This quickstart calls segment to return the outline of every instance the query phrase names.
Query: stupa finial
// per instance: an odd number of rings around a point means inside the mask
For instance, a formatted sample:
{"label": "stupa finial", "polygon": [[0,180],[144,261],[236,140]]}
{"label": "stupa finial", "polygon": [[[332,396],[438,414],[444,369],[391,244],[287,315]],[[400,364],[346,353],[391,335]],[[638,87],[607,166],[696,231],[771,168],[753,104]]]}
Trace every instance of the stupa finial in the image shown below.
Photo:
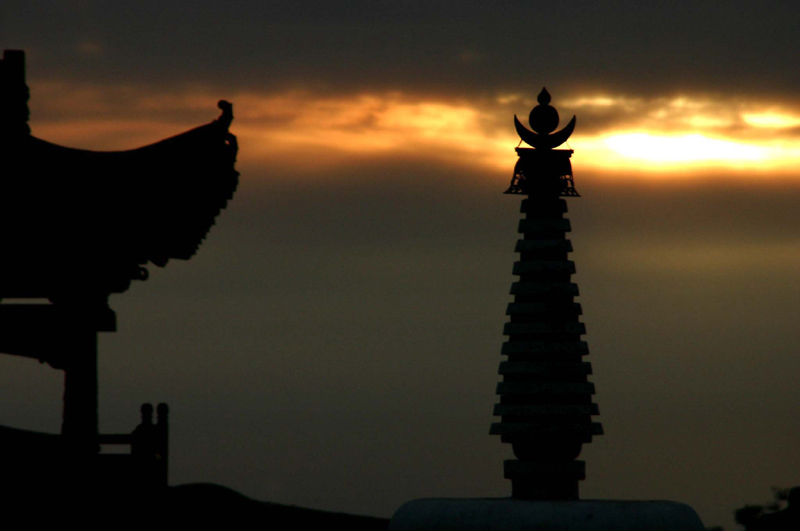
{"label": "stupa finial", "polygon": [[532,130],[527,129],[518,119],[515,114],[514,121],[516,129],[521,139],[536,149],[552,149],[566,142],[573,132],[576,121],[575,115],[563,130],[553,133],[559,124],[559,116],[557,110],[549,104],[552,98],[544,86],[537,98],[539,105],[535,106],[530,113],[529,120]]}
{"label": "stupa finial", "polygon": [[529,120],[532,131],[522,125],[515,114],[514,119],[515,126],[520,138],[534,148],[517,147],[516,151],[519,157],[510,186],[504,193],[508,194],[547,195],[554,193],[559,196],[580,197],[574,186],[570,157],[573,151],[569,149],[553,149],[566,141],[574,130],[577,117],[573,116],[568,125],[560,131],[553,133],[559,125],[559,115],[556,109],[550,105],[551,95],[544,86],[536,99],[540,103],[531,110]]}

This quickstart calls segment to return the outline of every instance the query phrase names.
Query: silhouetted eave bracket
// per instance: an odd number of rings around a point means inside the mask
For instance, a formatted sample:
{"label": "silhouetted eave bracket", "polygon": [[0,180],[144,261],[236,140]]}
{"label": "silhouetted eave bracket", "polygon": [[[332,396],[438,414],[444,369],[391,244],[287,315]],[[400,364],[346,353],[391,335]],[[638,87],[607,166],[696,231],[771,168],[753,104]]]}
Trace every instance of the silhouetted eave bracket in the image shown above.
{"label": "silhouetted eave bracket", "polygon": [[106,332],[116,331],[116,314],[109,308],[66,308],[53,304],[7,304],[0,304],[0,323],[2,323],[2,334],[0,334],[0,354],[7,354],[34,359],[47,363],[57,369],[68,369],[70,350],[63,348],[65,337],[69,337],[77,331]]}

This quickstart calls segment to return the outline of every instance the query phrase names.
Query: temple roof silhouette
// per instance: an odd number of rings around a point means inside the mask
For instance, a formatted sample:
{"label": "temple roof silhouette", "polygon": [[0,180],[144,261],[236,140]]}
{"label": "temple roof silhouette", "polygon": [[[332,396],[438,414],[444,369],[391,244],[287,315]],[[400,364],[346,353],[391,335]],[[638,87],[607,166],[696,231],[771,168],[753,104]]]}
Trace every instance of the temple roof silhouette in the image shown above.
{"label": "temple roof silhouette", "polygon": [[0,298],[40,297],[55,300],[98,299],[127,289],[131,280],[147,278],[146,264],[164,266],[171,259],[188,259],[194,254],[237,187],[238,175],[234,168],[237,149],[236,138],[227,131],[233,117],[231,104],[221,101],[222,115],[211,123],[147,146],[127,151],[101,152],[62,147],[27,134],[4,134],[0,149],[2,176],[0,180],[0,244],[4,257],[0,267]]}

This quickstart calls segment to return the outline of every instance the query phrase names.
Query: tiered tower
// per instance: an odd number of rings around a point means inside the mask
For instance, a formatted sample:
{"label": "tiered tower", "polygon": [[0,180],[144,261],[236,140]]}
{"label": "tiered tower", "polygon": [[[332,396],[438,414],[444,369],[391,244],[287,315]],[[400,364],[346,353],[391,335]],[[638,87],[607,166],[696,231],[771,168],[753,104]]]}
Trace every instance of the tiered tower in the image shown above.
{"label": "tiered tower", "polygon": [[582,359],[588,354],[584,325],[580,322],[581,306],[574,301],[579,289],[570,280],[576,266],[567,258],[573,247],[565,234],[571,230],[564,197],[579,197],[573,182],[570,160],[573,150],[554,150],[568,139],[575,126],[574,116],[565,128],[555,133],[559,120],[557,111],[549,105],[550,95],[543,89],[530,116],[532,131],[523,126],[515,116],[516,131],[531,148],[516,148],[519,157],[508,193],[523,195],[519,232],[523,235],[515,247],[520,256],[512,272],[520,278],[510,288],[515,300],[507,306],[509,319],[504,331],[508,338],[501,351],[507,357],[499,366],[503,381],[498,384],[499,401],[494,413],[502,419],[491,426],[491,434],[500,435],[503,442],[511,443],[516,459],[505,461],[505,478],[512,480],[512,498],[443,498],[414,500],[400,507],[391,520],[389,531],[457,531],[470,530],[517,531],[524,528],[540,531],[634,529],[638,531],[701,531],[705,528],[694,510],[686,504],[666,501],[578,500],[578,483],[585,475],[583,462],[577,460],[583,445],[602,433],[602,426],[591,419],[599,410],[592,400],[594,385],[588,381],[592,366]]}
{"label": "tiered tower", "polygon": [[521,138],[534,148],[515,148],[519,157],[508,193],[527,196],[521,203],[520,238],[515,247],[521,259],[514,263],[513,274],[519,276],[519,281],[512,284],[511,290],[514,300],[507,308],[508,321],[503,329],[508,341],[503,344],[502,353],[507,358],[500,363],[499,373],[504,377],[496,388],[500,399],[493,413],[502,419],[491,426],[491,434],[500,435],[503,443],[510,443],[517,459],[505,461],[504,475],[512,481],[512,496],[517,499],[540,500],[578,500],[578,481],[585,479],[584,462],[577,460],[583,444],[591,442],[593,436],[602,434],[602,424],[593,422],[591,417],[600,413],[592,400],[595,386],[586,379],[591,373],[591,364],[582,360],[588,353],[587,343],[581,339],[586,327],[580,321],[581,305],[574,300],[578,293],[578,286],[570,281],[576,265],[567,257],[573,246],[565,234],[571,230],[565,197],[579,197],[573,182],[570,158],[573,151],[552,149],[565,142],[575,127],[575,116],[562,131],[554,132],[559,122],[558,112],[549,104],[550,96],[544,88],[538,96],[539,104],[530,113],[531,132],[515,118],[515,126]]}

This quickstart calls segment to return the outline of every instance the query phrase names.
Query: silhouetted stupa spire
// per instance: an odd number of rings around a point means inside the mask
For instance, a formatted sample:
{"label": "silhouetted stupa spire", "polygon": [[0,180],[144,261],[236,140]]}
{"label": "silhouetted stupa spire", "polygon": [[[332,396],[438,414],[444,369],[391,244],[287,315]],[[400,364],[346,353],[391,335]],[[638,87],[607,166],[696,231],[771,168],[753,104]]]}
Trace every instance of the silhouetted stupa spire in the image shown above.
{"label": "silhouetted stupa spire", "polygon": [[578,499],[578,481],[584,479],[584,462],[577,460],[583,445],[602,433],[602,426],[590,418],[599,412],[592,400],[594,385],[586,380],[592,366],[582,358],[588,354],[587,342],[580,340],[586,329],[580,321],[581,306],[573,300],[578,294],[578,286],[570,281],[576,265],[567,258],[573,247],[566,235],[571,229],[564,197],[579,197],[573,182],[570,158],[573,151],[552,149],[567,141],[575,125],[575,116],[562,131],[554,132],[559,122],[558,112],[550,104],[550,95],[544,88],[537,99],[539,103],[530,113],[531,132],[515,117],[515,126],[522,139],[534,148],[516,148],[519,157],[508,193],[528,196],[521,203],[522,218],[518,228],[523,237],[515,245],[521,259],[514,264],[513,274],[520,277],[510,288],[515,300],[506,308],[509,319],[503,331],[509,340],[503,344],[502,353],[508,358],[500,363],[499,373],[504,377],[496,389],[500,399],[493,412],[502,419],[491,426],[491,434],[500,435],[503,442],[511,444],[516,458],[505,462],[505,478],[512,480],[512,497],[523,499],[559,500]]}
{"label": "silhouetted stupa spire", "polygon": [[543,89],[530,116],[531,131],[514,118],[518,133],[532,148],[516,148],[519,157],[508,193],[523,195],[519,232],[523,235],[515,249],[521,255],[512,272],[519,277],[510,290],[515,299],[508,306],[509,321],[503,331],[508,337],[501,350],[506,359],[499,364],[503,380],[496,389],[500,398],[494,413],[502,419],[491,426],[491,434],[500,435],[503,442],[511,444],[516,458],[505,462],[505,477],[512,481],[512,498],[441,498],[413,500],[400,507],[391,520],[390,531],[536,530],[541,531],[605,531],[612,530],[663,531],[668,530],[701,531],[705,528],[694,510],[685,504],[668,501],[578,500],[578,482],[585,478],[584,462],[577,460],[584,444],[602,433],[602,426],[591,419],[599,410],[592,400],[594,385],[588,381],[592,366],[583,359],[588,353],[584,325],[580,322],[581,306],[574,300],[578,293],[577,285],[570,281],[576,265],[567,258],[573,247],[565,234],[571,230],[564,197],[577,197],[570,162],[572,151],[554,149],[566,141],[575,126],[575,117],[558,133],[558,112],[549,105],[550,95]]}

